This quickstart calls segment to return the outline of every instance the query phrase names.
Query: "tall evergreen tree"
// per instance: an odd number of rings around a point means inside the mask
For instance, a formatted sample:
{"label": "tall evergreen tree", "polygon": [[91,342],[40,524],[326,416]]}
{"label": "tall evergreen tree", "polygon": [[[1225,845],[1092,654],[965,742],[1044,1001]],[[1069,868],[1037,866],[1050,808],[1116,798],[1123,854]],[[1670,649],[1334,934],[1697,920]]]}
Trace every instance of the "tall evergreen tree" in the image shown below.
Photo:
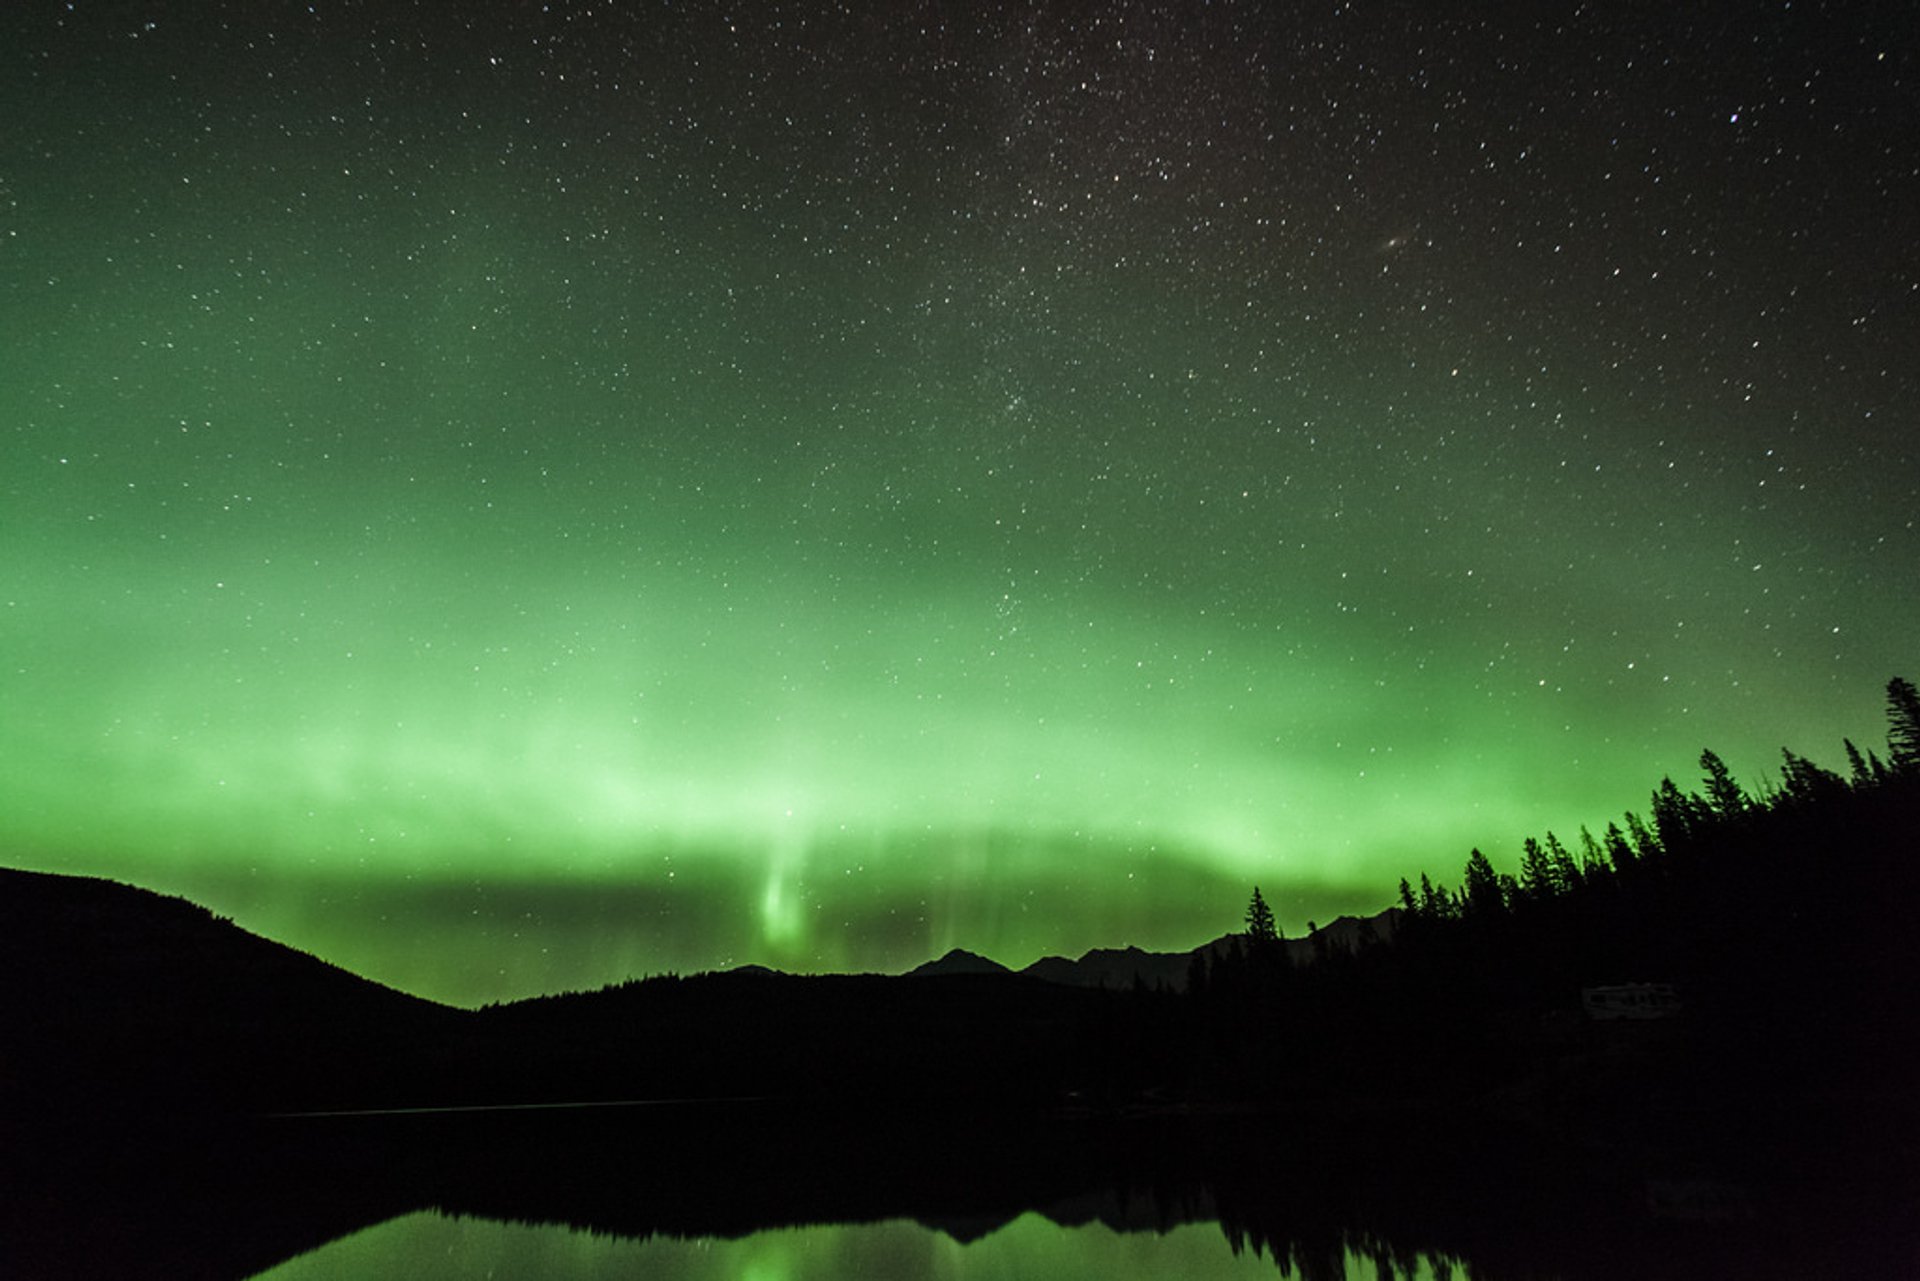
{"label": "tall evergreen tree", "polygon": [[1245,914],[1246,933],[1250,941],[1257,947],[1278,943],[1280,937],[1273,913],[1256,885]]}
{"label": "tall evergreen tree", "polygon": [[1722,819],[1731,819],[1750,809],[1750,801],[1734,779],[1724,761],[1710,749],[1704,749],[1700,761],[1706,787],[1706,801],[1713,814]]}
{"label": "tall evergreen tree", "polygon": [[1640,816],[1629,810],[1623,816],[1632,841],[1635,860],[1642,863],[1658,860],[1665,852],[1657,835]]}
{"label": "tall evergreen tree", "polygon": [[1711,812],[1706,802],[1696,795],[1682,792],[1670,776],[1666,776],[1653,794],[1651,804],[1653,821],[1661,846],[1668,851],[1675,851],[1687,844],[1698,835]]}
{"label": "tall evergreen tree", "polygon": [[1618,822],[1610,822],[1605,833],[1604,846],[1608,859],[1617,875],[1628,874],[1636,862],[1636,854],[1632,844]]}
{"label": "tall evergreen tree", "polygon": [[1580,830],[1581,849],[1579,858],[1582,882],[1592,883],[1604,877],[1608,861],[1608,856],[1587,826],[1583,824]]}
{"label": "tall evergreen tree", "polygon": [[1783,791],[1789,799],[1796,802],[1814,802],[1846,791],[1846,783],[1838,775],[1783,747]]}
{"label": "tall evergreen tree", "polygon": [[1498,915],[1505,910],[1506,898],[1499,879],[1486,856],[1477,847],[1472,849],[1465,868],[1463,892],[1466,908],[1469,913],[1482,916]]}
{"label": "tall evergreen tree", "polygon": [[1533,900],[1546,900],[1556,893],[1553,870],[1546,851],[1537,839],[1528,836],[1524,842],[1520,876],[1520,886],[1526,898]]}
{"label": "tall evergreen tree", "polygon": [[1875,781],[1874,773],[1851,738],[1843,738],[1843,746],[1849,763],[1850,775],[1850,783],[1857,788],[1869,786]]}
{"label": "tall evergreen tree", "polygon": [[1583,871],[1572,854],[1552,831],[1548,831],[1545,842],[1547,859],[1551,869],[1555,892],[1559,894],[1569,893],[1579,888],[1583,878]]}
{"label": "tall evergreen tree", "polygon": [[1910,680],[1896,676],[1887,684],[1887,703],[1889,722],[1889,763],[1897,771],[1920,771],[1920,692]]}

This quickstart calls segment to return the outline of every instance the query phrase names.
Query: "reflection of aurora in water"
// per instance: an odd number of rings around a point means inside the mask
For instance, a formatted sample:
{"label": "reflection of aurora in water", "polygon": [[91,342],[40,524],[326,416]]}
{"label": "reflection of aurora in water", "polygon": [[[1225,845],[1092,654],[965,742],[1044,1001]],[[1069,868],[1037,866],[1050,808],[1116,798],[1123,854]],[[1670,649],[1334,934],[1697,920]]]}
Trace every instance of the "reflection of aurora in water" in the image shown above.
{"label": "reflection of aurora in water", "polygon": [[[381,1224],[264,1273],[260,1281],[312,1281],[341,1276],[394,1281],[429,1275],[449,1281],[498,1276],[537,1276],[568,1280],[621,1276],[670,1277],[687,1281],[822,1281],[850,1277],[935,1281],[1027,1277],[1127,1281],[1131,1278],[1264,1279],[1281,1275],[1274,1261],[1249,1251],[1234,1251],[1215,1224],[1187,1224],[1160,1231],[1118,1232],[1100,1225],[1066,1227],[1032,1212],[977,1239],[961,1242],[945,1232],[910,1222],[805,1227],[763,1232],[740,1239],[653,1240],[641,1242],[552,1227],[532,1227],[422,1212]],[[1376,1260],[1343,1250],[1344,1276],[1359,1281],[1380,1275]],[[1417,1258],[1417,1267],[1394,1273],[1404,1281],[1426,1281],[1436,1275],[1430,1260]],[[1318,1271],[1315,1281],[1331,1281],[1328,1272]]]}
{"label": "reflection of aurora in water", "polygon": [[1712,745],[1744,781],[1879,724],[1877,693],[1916,635],[1913,307],[1884,246],[1908,244],[1913,172],[1883,152],[1913,108],[1881,31],[1855,16],[1758,7],[1738,58],[1680,14],[1458,25],[1423,12],[1376,31],[1329,7],[1163,23],[1133,6],[1100,32],[1020,6],[972,5],[927,31],[917,12],[780,24],[695,6],[537,7],[496,28],[435,12],[207,4],[125,29],[115,8],[5,5],[0,40],[27,71],[0,79],[0,854],[190,895],[260,931],[416,991],[474,1001],[731,963],[901,969],[957,944],[1013,963],[1098,946],[1190,947],[1230,927],[1257,881],[1288,928],[1386,904],[1400,875],[1456,870],[1473,845],[1510,868],[1524,836],[1606,822]]}

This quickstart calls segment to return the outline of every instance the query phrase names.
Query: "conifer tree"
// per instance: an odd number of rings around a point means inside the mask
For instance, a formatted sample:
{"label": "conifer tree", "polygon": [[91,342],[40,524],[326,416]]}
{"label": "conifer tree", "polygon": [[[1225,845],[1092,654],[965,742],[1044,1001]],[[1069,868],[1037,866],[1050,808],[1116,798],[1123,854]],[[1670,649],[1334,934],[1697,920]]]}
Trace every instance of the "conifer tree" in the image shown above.
{"label": "conifer tree", "polygon": [[1561,894],[1569,893],[1579,888],[1583,878],[1583,870],[1570,852],[1553,832],[1549,831],[1545,839],[1547,860],[1551,868],[1555,892]]}
{"label": "conifer tree", "polygon": [[1855,788],[1870,786],[1875,780],[1874,773],[1851,738],[1843,738],[1843,746],[1849,763],[1850,781]]}
{"label": "conifer tree", "polygon": [[1580,830],[1581,851],[1580,856],[1580,868],[1582,882],[1593,883],[1604,876],[1608,858],[1601,845],[1584,823]]}
{"label": "conifer tree", "polygon": [[1256,886],[1246,912],[1246,933],[1250,941],[1256,946],[1270,945],[1279,942],[1279,934],[1273,913],[1265,901],[1258,887]]}
{"label": "conifer tree", "polygon": [[1661,846],[1668,851],[1674,851],[1685,845],[1697,835],[1711,811],[1707,803],[1697,796],[1682,792],[1670,776],[1666,776],[1653,794],[1651,803],[1653,822]]}
{"label": "conifer tree", "polygon": [[1846,791],[1846,784],[1838,775],[1783,747],[1783,789],[1788,798],[1797,802],[1812,802]]}
{"label": "conifer tree", "polygon": [[1700,761],[1706,787],[1706,801],[1713,814],[1722,819],[1731,819],[1747,811],[1751,805],[1748,798],[1733,778],[1724,761],[1710,749],[1704,749]]}
{"label": "conifer tree", "polygon": [[1895,771],[1902,772],[1920,770],[1920,692],[1910,680],[1896,676],[1887,684],[1887,702],[1889,722],[1889,763]]}
{"label": "conifer tree", "polygon": [[1524,842],[1519,885],[1528,899],[1544,900],[1553,896],[1556,889],[1552,867],[1545,849],[1536,838],[1528,837]]}
{"label": "conifer tree", "polygon": [[1465,868],[1463,892],[1467,911],[1475,915],[1488,916],[1498,915],[1505,910],[1505,894],[1499,879],[1487,858],[1478,848],[1473,848]]}
{"label": "conifer tree", "polygon": [[1447,896],[1444,889],[1436,889],[1426,872],[1422,872],[1420,878],[1420,895],[1421,913],[1424,918],[1432,920],[1440,920],[1450,915],[1447,905]]}
{"label": "conifer tree", "polygon": [[1632,844],[1618,822],[1610,822],[1605,833],[1604,846],[1608,859],[1617,875],[1629,873],[1636,861],[1636,855]]}
{"label": "conifer tree", "polygon": [[1659,859],[1665,852],[1657,835],[1637,813],[1628,810],[1623,816],[1632,841],[1635,862],[1645,863]]}

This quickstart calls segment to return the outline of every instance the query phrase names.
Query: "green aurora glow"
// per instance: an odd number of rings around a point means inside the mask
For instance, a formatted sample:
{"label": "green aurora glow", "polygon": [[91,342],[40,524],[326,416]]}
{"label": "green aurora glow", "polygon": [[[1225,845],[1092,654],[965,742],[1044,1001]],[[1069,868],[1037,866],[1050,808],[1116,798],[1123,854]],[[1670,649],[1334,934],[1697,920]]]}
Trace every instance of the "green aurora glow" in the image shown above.
{"label": "green aurora glow", "polygon": [[[1843,733],[1877,745],[1884,679],[1914,669],[1917,479],[1912,165],[1886,172],[1887,122],[1815,147],[1832,106],[1778,105],[1767,174],[1728,167],[1740,135],[1669,120],[1590,66],[1572,83],[1608,90],[1600,120],[1538,68],[1544,119],[1523,120],[1462,53],[1428,67],[1466,106],[1373,85],[1369,117],[1434,139],[1386,166],[1335,100],[1357,41],[1292,102],[1278,35],[1252,25],[1123,31],[1121,76],[1091,35],[986,10],[937,57],[912,21],[777,40],[698,11],[655,23],[579,13],[368,46],[372,11],[301,20],[212,5],[140,28],[97,13],[12,16],[0,146],[0,764],[0,837],[10,861],[186,892],[253,928],[420,993],[467,1002],[752,961],[799,969],[902,968],[957,944],[1015,963],[1106,944],[1188,948],[1229,928],[1258,880],[1288,927],[1386,905],[1400,875],[1455,872],[1474,844],[1509,865],[1524,835],[1606,822],[1713,745],[1750,784],[1789,746],[1830,760]],[[1793,38],[1780,32],[1773,64],[1736,65],[1713,93],[1784,93]],[[1665,186],[1606,150],[1624,120],[1638,150]],[[1084,117],[1061,66],[1110,86]],[[1170,52],[1209,89],[1143,69]],[[1333,130],[1325,152],[1299,140],[1302,120]]]}

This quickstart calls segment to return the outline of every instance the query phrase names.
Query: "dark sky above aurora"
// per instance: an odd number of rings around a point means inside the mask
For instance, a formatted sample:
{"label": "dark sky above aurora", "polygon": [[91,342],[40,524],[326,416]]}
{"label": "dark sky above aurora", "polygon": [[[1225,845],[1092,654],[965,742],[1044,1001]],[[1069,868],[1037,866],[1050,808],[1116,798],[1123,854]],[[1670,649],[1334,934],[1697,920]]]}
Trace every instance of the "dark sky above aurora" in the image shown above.
{"label": "dark sky above aurora", "polygon": [[1015,963],[1104,944],[1186,948],[1229,929],[1258,881],[1286,927],[1386,905],[1402,874],[1455,876],[1471,845],[1511,868],[1523,836],[1605,824],[1712,745],[1751,784],[1776,769],[1781,744],[1836,765],[1841,735],[1880,746],[1884,680],[1920,672],[1916,20],[1906,5],[1430,5],[860,5],[95,3],[7,5],[0,51],[0,838],[9,862],[185,892],[261,931],[417,992],[466,1002],[751,961],[798,969],[900,969],[957,944]]}

